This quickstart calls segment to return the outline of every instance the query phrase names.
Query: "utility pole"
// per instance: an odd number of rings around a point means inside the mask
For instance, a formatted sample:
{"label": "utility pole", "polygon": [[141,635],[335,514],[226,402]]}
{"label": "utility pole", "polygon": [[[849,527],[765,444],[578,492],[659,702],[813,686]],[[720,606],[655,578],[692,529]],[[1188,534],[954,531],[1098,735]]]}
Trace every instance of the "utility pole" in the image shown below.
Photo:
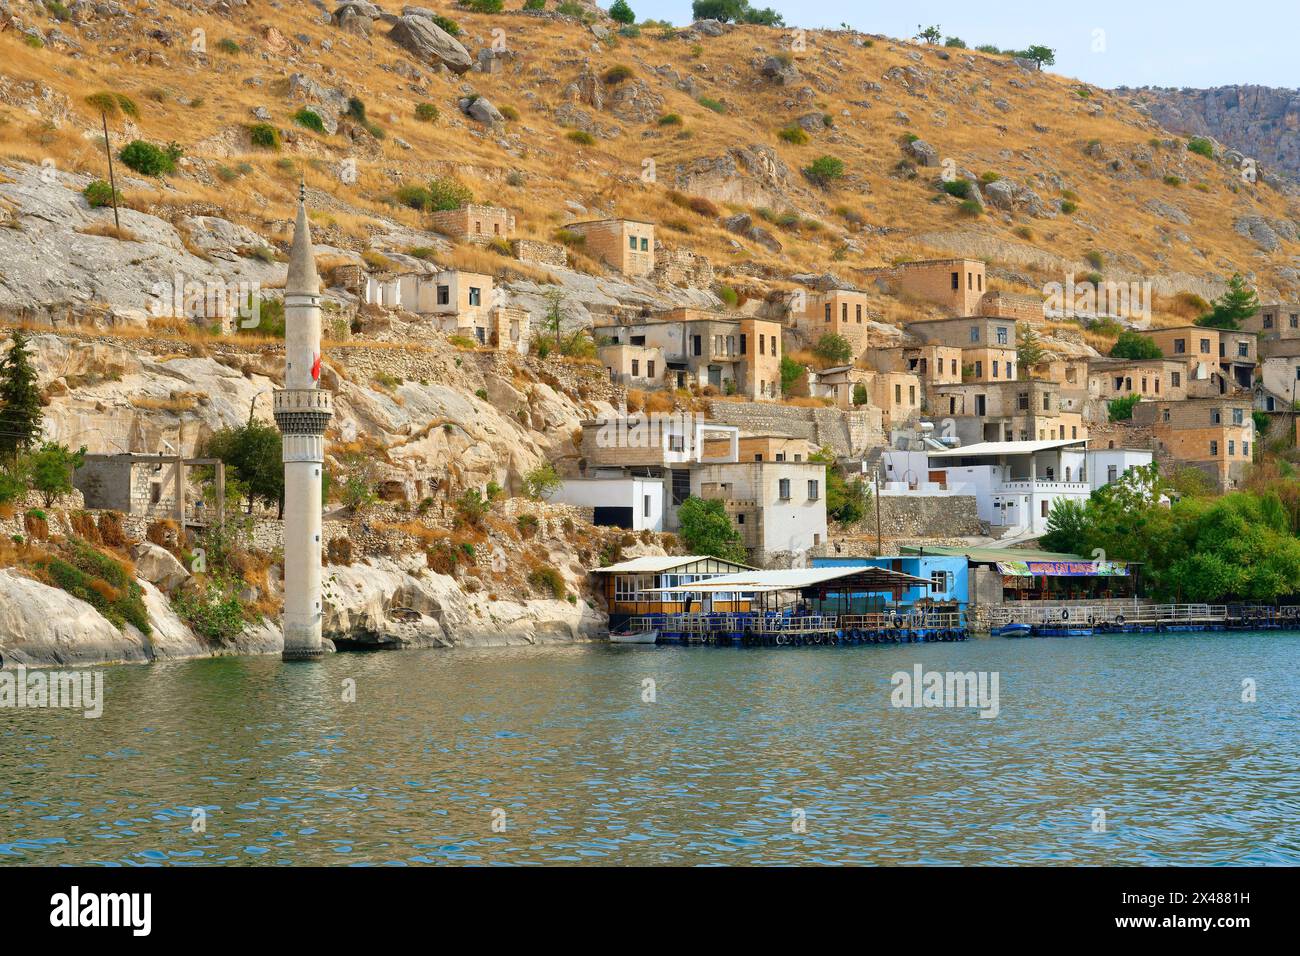
{"label": "utility pole", "polygon": [[882,546],[881,535],[880,500],[880,472],[879,463],[874,470],[875,490],[874,496],[875,500],[876,534],[876,555],[881,556],[883,552]]}
{"label": "utility pole", "polygon": [[121,230],[117,199],[117,192],[115,184],[115,176],[105,112],[101,111],[101,115],[110,182],[110,189],[115,221],[115,226],[120,238]]}

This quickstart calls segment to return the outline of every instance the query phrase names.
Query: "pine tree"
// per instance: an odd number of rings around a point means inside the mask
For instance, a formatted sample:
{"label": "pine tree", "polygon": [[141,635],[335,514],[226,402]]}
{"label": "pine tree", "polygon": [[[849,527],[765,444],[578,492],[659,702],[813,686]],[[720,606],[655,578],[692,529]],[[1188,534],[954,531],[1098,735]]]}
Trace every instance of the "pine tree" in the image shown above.
{"label": "pine tree", "polygon": [[1254,290],[1248,286],[1244,277],[1237,272],[1228,280],[1226,292],[1213,303],[1213,311],[1197,319],[1196,325],[1227,330],[1236,330],[1240,328],[1240,322],[1254,315],[1259,309],[1260,303]]}
{"label": "pine tree", "polygon": [[0,362],[0,459],[14,465],[19,454],[34,446],[42,434],[42,402],[36,374],[27,349],[27,339],[21,331],[15,331],[12,336],[12,345],[6,356]]}

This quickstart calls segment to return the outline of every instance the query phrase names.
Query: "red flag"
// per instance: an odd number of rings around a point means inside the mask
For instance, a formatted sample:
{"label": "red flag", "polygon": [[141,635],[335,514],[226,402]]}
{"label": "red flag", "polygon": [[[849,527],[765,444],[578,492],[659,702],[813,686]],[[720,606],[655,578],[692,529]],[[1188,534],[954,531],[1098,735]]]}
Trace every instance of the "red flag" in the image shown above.
{"label": "red flag", "polygon": [[319,381],[321,366],[321,356],[316,353],[311,370],[311,375],[314,381]]}

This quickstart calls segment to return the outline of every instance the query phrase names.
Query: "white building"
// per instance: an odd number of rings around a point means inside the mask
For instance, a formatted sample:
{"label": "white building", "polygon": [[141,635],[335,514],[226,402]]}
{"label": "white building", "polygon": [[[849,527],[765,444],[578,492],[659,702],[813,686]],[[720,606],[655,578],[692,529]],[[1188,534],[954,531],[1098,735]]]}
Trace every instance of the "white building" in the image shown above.
{"label": "white building", "polygon": [[763,567],[804,567],[809,563],[810,551],[826,541],[825,464],[806,462],[753,461],[698,465],[690,472],[690,491],[696,498],[721,500],[738,531],[753,563]]}
{"label": "white building", "polygon": [[622,528],[634,531],[663,531],[665,506],[664,481],[658,478],[628,476],[621,477],[566,479],[558,491],[551,495],[549,501],[593,509],[593,524]]}
{"label": "white building", "polygon": [[975,495],[978,517],[994,528],[1038,535],[1046,532],[1048,515],[1058,500],[1087,501],[1093,490],[1116,479],[1133,466],[1151,464],[1152,452],[1132,449],[1105,449],[1088,451],[1084,440],[1039,441],[983,442],[954,449],[914,451],[885,450],[882,454],[884,476],[896,494],[906,488],[922,495],[949,491]]}
{"label": "white building", "polygon": [[1114,448],[1110,449],[1094,449],[1086,452],[1086,474],[1091,487],[1095,490],[1118,480],[1132,468],[1149,466],[1153,460],[1153,453],[1149,450],[1126,448]]}

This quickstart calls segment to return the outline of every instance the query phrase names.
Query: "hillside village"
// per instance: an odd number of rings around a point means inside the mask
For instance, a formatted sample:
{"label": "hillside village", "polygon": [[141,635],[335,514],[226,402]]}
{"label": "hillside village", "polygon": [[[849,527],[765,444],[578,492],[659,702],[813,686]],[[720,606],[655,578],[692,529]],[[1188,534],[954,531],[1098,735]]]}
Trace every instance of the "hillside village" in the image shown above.
{"label": "hillside village", "polygon": [[1169,499],[1227,494],[1289,471],[1295,458],[1300,360],[1300,213],[1295,186],[1223,144],[1162,129],[1135,104],[1012,57],[844,31],[810,32],[708,20],[685,26],[616,23],[591,3],[535,4],[499,12],[344,3],[0,3],[0,320],[8,339],[3,371],[27,363],[40,396],[38,440],[22,443],[12,409],[0,408],[15,462],[0,490],[0,652],[6,660],[129,660],[277,650],[282,523],[270,460],[272,390],[283,385],[284,290],[292,198],[304,183],[326,315],[319,384],[334,396],[326,442],[324,632],[337,648],[543,642],[599,638],[640,573],[707,553],[734,566],[785,570],[848,557],[1038,549],[1054,511],[1157,465]]}

